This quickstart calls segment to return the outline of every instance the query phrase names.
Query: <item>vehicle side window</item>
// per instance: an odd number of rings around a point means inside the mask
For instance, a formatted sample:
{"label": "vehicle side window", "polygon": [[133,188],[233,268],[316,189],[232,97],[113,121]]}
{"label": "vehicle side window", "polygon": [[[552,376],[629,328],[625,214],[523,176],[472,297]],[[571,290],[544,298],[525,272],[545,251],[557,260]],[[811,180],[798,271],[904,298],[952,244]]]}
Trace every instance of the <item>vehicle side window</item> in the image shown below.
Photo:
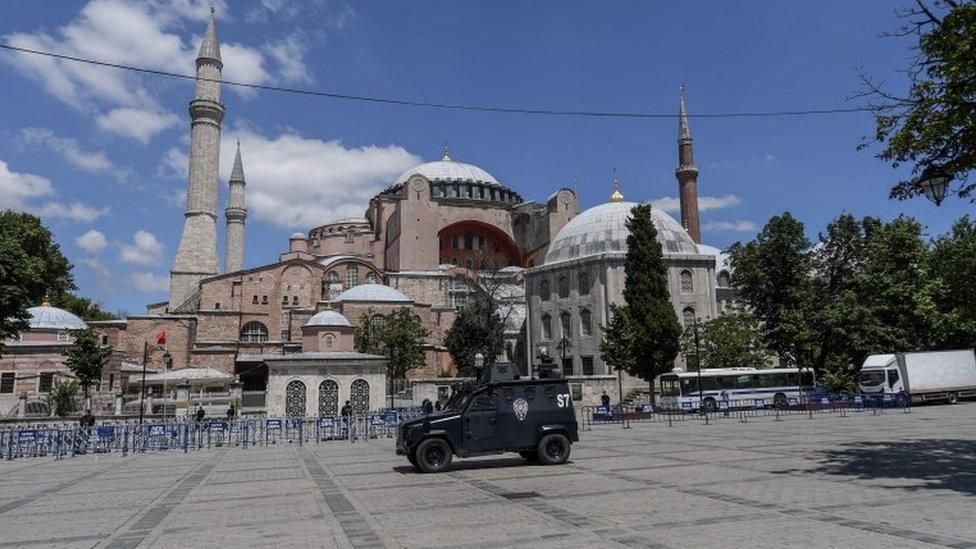
{"label": "vehicle side window", "polygon": [[736,389],[748,389],[752,387],[752,375],[741,375],[736,377],[735,386]]}
{"label": "vehicle side window", "polygon": [[899,374],[897,370],[888,370],[888,380],[889,388],[893,388],[895,384],[899,381]]}
{"label": "vehicle side window", "polygon": [[491,393],[486,391],[475,396],[468,408],[469,411],[492,411],[494,407],[492,402]]}

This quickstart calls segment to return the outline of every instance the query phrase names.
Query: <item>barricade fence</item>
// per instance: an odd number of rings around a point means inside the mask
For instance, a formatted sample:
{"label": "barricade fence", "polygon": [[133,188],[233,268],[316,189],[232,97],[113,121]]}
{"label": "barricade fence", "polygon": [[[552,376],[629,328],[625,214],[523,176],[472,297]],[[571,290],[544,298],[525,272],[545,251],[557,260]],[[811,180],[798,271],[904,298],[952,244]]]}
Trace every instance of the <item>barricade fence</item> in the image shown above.
{"label": "barricade fence", "polygon": [[62,458],[81,454],[119,452],[124,455],[154,451],[184,451],[226,446],[245,448],[278,444],[314,444],[332,441],[355,441],[382,438],[394,438],[402,422],[421,415],[418,410],[396,410],[354,415],[345,417],[283,418],[256,418],[153,421],[148,420],[141,424],[136,421],[101,422],[92,428],[68,424],[56,425],[20,425],[15,428],[0,428],[0,458],[9,460],[17,458],[44,456]]}
{"label": "barricade fence", "polygon": [[582,430],[589,430],[593,425],[618,424],[629,429],[631,422],[656,422],[671,425],[682,422],[697,422],[707,424],[714,421],[734,419],[745,423],[751,418],[772,418],[777,422],[787,417],[804,416],[811,419],[818,415],[829,414],[845,417],[851,414],[879,415],[894,411],[911,413],[910,398],[900,398],[896,395],[858,395],[847,398],[836,398],[828,396],[799,399],[791,398],[783,405],[775,405],[767,400],[722,400],[704,408],[699,407],[697,402],[687,403],[680,407],[663,407],[650,404],[634,405],[582,406],[577,408],[577,419]]}

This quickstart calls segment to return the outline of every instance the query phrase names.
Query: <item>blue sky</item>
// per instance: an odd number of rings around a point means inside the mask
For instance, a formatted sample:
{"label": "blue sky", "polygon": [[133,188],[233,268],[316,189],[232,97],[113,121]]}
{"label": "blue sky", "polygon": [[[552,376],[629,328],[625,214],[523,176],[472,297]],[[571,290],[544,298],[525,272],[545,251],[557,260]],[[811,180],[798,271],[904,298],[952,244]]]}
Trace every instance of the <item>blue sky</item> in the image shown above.
{"label": "blue sky", "polygon": [[[690,113],[795,110],[852,106],[847,98],[858,90],[857,67],[898,86],[910,43],[877,35],[896,26],[893,1],[747,2],[342,2],[338,0],[218,1],[217,6],[225,79],[406,99],[558,109],[675,112],[678,84],[685,82]],[[578,176],[584,208],[607,200],[612,166],[619,168],[624,193],[630,201],[675,197],[676,121],[664,120],[553,118],[384,106],[272,93],[225,89],[221,181],[224,194],[236,138],[241,140],[248,183],[248,218],[245,262],[248,267],[272,261],[287,244],[287,235],[344,216],[361,215],[370,196],[416,162],[436,159],[446,139],[454,159],[478,164],[529,199],[541,199]],[[0,206],[40,212],[73,263],[81,292],[114,309],[140,312],[145,303],[163,300],[182,221],[191,82],[136,75],[0,52]],[[866,113],[812,117],[691,120],[701,193],[712,207],[702,213],[703,241],[721,247],[750,238],[770,216],[788,209],[806,223],[811,238],[842,211],[891,218],[903,213],[919,218],[935,236],[973,206],[957,199],[938,209],[926,201],[891,202],[886,191],[902,175],[855,147],[874,125]],[[0,23],[0,36],[6,43],[177,72],[190,72],[208,12],[208,2],[194,0],[10,2]]]}

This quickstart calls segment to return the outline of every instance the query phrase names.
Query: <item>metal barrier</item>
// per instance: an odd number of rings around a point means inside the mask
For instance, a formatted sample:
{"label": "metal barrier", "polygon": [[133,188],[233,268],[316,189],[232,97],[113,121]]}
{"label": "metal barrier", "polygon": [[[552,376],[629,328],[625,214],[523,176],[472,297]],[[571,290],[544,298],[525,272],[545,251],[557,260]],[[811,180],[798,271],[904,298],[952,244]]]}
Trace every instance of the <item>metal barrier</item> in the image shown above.
{"label": "metal barrier", "polygon": [[123,454],[163,451],[188,451],[211,447],[232,446],[244,448],[277,444],[314,444],[332,441],[350,441],[396,437],[400,423],[419,415],[415,410],[397,410],[341,417],[236,419],[232,420],[210,419],[199,421],[150,421],[140,424],[134,421],[105,422],[93,427],[82,427],[68,424],[54,425],[22,425],[15,428],[0,428],[0,458],[9,460],[17,458],[46,456],[60,458],[81,454],[119,452]]}

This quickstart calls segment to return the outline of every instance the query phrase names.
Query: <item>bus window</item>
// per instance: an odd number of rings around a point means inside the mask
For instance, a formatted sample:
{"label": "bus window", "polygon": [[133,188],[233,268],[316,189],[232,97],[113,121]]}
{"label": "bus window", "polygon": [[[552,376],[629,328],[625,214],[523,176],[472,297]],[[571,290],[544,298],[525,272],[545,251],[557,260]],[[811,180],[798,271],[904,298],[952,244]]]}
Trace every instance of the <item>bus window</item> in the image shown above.
{"label": "bus window", "polygon": [[801,372],[801,386],[808,387],[813,386],[814,382],[814,377],[812,371],[807,370]]}
{"label": "bus window", "polygon": [[788,372],[787,375],[787,381],[786,386],[799,386],[799,380],[798,373],[794,372]]}
{"label": "bus window", "polygon": [[786,373],[771,373],[767,374],[759,374],[755,375],[754,385],[759,388],[771,388],[787,386],[789,385],[788,377]]}
{"label": "bus window", "polygon": [[714,376],[703,376],[701,380],[702,387],[703,391],[715,391],[721,389],[718,385],[718,378]]}
{"label": "bus window", "polygon": [[714,379],[715,386],[717,390],[730,390],[734,388],[734,377],[730,376],[716,376]]}
{"label": "bus window", "polygon": [[741,375],[735,377],[735,389],[747,389],[752,388],[752,375]]}
{"label": "bus window", "polygon": [[681,395],[690,395],[698,392],[698,387],[696,378],[684,378],[680,379],[681,391]]}
{"label": "bus window", "polygon": [[678,389],[678,384],[676,379],[672,378],[661,378],[661,388],[662,396],[669,396],[673,397],[680,396]]}

